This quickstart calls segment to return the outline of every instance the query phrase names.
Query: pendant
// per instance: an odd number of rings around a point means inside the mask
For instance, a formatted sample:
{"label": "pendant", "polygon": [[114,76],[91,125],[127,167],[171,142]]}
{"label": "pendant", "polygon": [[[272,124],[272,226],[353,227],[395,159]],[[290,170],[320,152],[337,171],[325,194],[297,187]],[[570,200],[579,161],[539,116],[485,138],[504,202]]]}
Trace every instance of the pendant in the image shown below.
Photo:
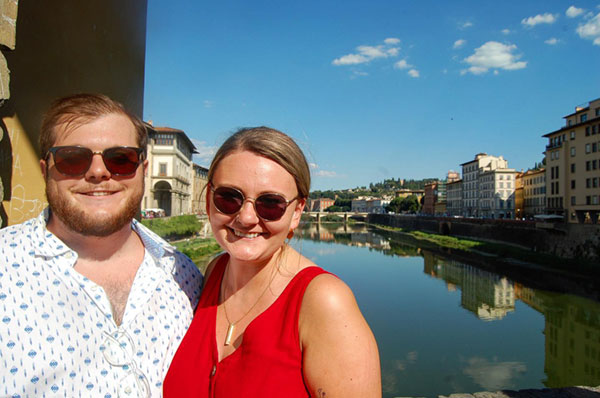
{"label": "pendant", "polygon": [[231,343],[231,341],[233,334],[235,326],[235,324],[234,323],[230,323],[228,327],[224,344],[225,346],[229,346]]}

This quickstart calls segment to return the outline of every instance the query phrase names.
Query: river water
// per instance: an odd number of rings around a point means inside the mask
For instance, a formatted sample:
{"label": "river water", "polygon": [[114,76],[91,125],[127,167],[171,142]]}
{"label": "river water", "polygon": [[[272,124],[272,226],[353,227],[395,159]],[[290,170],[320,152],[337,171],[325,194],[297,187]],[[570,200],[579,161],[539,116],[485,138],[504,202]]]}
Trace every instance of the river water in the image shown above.
{"label": "river water", "polygon": [[511,278],[447,257],[441,257],[358,224],[345,227],[339,224],[304,224],[292,243],[295,248],[319,265],[343,279],[352,288],[360,307],[375,335],[380,350],[384,397],[435,397],[459,392],[470,393],[481,391],[585,385],[600,386],[600,303],[577,295],[549,291],[532,287],[515,277]]}

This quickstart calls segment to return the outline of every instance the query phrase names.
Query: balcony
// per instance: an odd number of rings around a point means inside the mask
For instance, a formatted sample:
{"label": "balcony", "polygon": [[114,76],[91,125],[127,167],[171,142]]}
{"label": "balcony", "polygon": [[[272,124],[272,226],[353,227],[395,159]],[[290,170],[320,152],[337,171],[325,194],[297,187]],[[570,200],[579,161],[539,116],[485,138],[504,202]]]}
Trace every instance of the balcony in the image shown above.
{"label": "balcony", "polygon": [[559,143],[551,144],[550,144],[546,146],[546,150],[550,150],[562,147],[563,142],[557,142]]}

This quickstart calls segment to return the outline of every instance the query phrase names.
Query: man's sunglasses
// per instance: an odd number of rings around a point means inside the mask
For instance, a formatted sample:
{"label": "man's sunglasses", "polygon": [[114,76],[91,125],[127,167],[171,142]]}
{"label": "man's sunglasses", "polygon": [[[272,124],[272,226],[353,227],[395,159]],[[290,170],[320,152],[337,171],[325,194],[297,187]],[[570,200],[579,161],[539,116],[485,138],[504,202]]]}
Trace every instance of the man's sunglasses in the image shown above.
{"label": "man's sunglasses", "polygon": [[139,165],[143,160],[143,155],[144,151],[142,148],[123,146],[118,146],[95,152],[88,148],[79,146],[57,146],[49,149],[46,159],[51,154],[53,155],[55,167],[60,173],[70,176],[79,176],[85,174],[90,168],[94,155],[99,154],[101,155],[106,168],[111,174],[119,176],[127,176],[135,173]]}
{"label": "man's sunglasses", "polygon": [[228,187],[222,187],[214,188],[211,186],[210,188],[213,193],[212,200],[217,210],[223,214],[232,215],[240,211],[245,201],[250,200],[253,204],[257,215],[264,220],[269,221],[277,221],[283,216],[290,203],[298,198],[287,200],[282,195],[274,193],[263,194],[255,198],[246,198],[242,192],[234,188]]}

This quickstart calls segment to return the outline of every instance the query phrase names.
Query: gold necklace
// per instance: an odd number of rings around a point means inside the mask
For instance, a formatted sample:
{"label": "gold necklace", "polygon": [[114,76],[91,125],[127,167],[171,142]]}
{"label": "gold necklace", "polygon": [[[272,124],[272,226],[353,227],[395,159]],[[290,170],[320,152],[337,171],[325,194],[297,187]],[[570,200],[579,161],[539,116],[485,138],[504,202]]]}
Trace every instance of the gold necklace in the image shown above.
{"label": "gold necklace", "polygon": [[233,335],[236,324],[246,317],[255,307],[266,292],[270,287],[277,272],[273,272],[273,275],[265,288],[251,307],[236,321],[232,322],[229,318],[226,307],[226,301],[223,301],[223,307],[226,319],[229,325],[228,327],[224,344],[225,346],[229,346],[231,344],[231,340]]}

